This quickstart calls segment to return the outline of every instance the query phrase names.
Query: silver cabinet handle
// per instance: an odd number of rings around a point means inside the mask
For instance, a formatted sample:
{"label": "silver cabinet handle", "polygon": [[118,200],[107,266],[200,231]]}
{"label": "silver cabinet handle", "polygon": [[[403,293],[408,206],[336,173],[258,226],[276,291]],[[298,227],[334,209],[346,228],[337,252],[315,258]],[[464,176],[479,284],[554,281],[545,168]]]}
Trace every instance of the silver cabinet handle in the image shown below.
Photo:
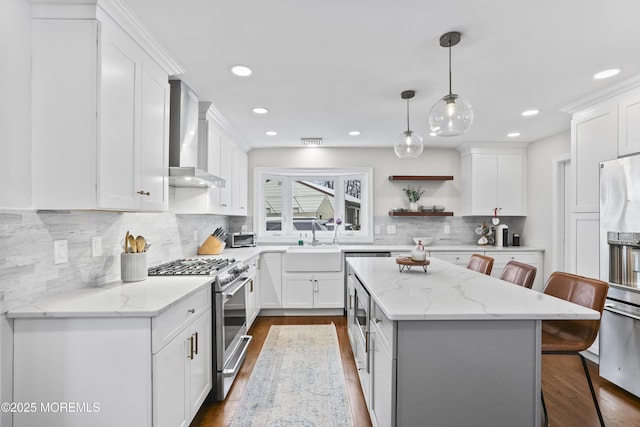
{"label": "silver cabinet handle", "polygon": [[381,319],[377,318],[374,318],[373,321],[376,325],[377,324],[381,323]]}
{"label": "silver cabinet handle", "polygon": [[605,305],[604,310],[608,311],[612,313],[637,320],[640,320],[640,316],[638,316],[634,314],[614,308],[610,305]]}

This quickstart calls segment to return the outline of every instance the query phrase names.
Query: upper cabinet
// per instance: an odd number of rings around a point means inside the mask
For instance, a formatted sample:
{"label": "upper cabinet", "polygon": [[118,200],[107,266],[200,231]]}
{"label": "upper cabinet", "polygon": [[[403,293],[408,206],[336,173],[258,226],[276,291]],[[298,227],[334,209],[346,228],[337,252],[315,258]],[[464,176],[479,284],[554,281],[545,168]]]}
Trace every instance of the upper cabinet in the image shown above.
{"label": "upper cabinet", "polygon": [[509,148],[496,146],[472,146],[468,145],[461,147],[461,216],[489,216],[494,214],[494,209],[498,209],[498,215],[505,216],[526,216],[527,160],[526,148],[522,146],[516,148],[510,143]]}
{"label": "upper cabinet", "polygon": [[41,2],[32,4],[32,44],[33,48],[32,83],[32,200],[34,209],[86,209],[136,211],[163,211],[168,209],[168,146],[169,90],[168,75],[181,71],[135,22],[119,2],[108,1],[98,2],[95,8],[87,8],[79,2],[72,1],[64,5]]}
{"label": "upper cabinet", "polygon": [[618,102],[618,110],[619,114],[618,123],[618,156],[623,156],[638,153],[640,153],[640,87],[629,91],[621,96]]}
{"label": "upper cabinet", "polygon": [[617,103],[613,101],[608,101],[573,115],[571,126],[571,167],[573,189],[571,202],[573,212],[599,212],[599,162],[617,158],[617,134],[618,124]]}

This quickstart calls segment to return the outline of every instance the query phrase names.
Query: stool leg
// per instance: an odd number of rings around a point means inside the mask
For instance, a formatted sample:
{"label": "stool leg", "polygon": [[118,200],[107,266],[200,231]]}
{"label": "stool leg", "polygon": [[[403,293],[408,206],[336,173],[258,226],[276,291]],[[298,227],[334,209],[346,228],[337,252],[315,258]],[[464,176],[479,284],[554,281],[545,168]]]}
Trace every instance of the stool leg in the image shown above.
{"label": "stool leg", "polygon": [[583,367],[589,386],[591,394],[597,413],[601,427],[605,427],[604,421],[595,392],[590,375],[585,358],[582,354],[578,353],[581,359]]}
{"label": "stool leg", "polygon": [[549,427],[549,423],[547,410],[546,407],[544,397],[542,390],[541,391],[541,399],[543,408],[544,418],[544,425],[545,427]]}

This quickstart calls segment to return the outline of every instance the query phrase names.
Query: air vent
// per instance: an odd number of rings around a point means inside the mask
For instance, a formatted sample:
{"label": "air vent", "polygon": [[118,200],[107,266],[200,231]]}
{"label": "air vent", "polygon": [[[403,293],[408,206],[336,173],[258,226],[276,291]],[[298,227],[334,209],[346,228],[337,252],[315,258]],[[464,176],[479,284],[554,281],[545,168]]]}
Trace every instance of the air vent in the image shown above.
{"label": "air vent", "polygon": [[323,141],[323,138],[301,138],[302,143],[306,146],[317,146],[322,145]]}

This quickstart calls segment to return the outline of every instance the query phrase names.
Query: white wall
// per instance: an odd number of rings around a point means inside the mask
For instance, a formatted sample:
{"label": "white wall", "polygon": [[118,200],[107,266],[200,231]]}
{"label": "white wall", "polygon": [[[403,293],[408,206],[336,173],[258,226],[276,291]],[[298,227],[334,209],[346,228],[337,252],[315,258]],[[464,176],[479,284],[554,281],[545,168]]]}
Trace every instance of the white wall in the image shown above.
{"label": "white wall", "polygon": [[552,249],[552,203],[553,185],[552,181],[553,169],[553,158],[562,155],[570,153],[571,149],[570,140],[570,132],[566,131],[549,137],[531,144],[528,149],[528,213],[522,235],[524,245],[544,248],[545,281],[551,273],[551,268],[553,256]]}
{"label": "white wall", "polygon": [[30,7],[27,0],[1,0],[0,5],[0,78],[0,112],[0,183],[0,207],[22,208],[31,206],[31,176],[30,160],[31,146],[30,113],[31,41]]}
{"label": "white wall", "polygon": [[[426,148],[421,156],[415,159],[399,159],[391,148],[338,148],[316,147],[317,148],[271,149],[255,149],[248,152],[249,170],[249,183],[253,183],[253,168],[257,166],[272,167],[374,167],[374,216],[385,216],[394,207],[409,206],[402,188],[409,183],[405,181],[389,182],[388,175],[454,175],[454,181],[434,182],[411,182],[410,184],[422,186],[426,191],[419,203],[426,205],[444,205],[447,211],[459,212],[460,184],[459,180],[460,166],[460,153],[453,147],[449,149],[432,149]],[[250,216],[253,208],[252,185],[249,186]]]}

